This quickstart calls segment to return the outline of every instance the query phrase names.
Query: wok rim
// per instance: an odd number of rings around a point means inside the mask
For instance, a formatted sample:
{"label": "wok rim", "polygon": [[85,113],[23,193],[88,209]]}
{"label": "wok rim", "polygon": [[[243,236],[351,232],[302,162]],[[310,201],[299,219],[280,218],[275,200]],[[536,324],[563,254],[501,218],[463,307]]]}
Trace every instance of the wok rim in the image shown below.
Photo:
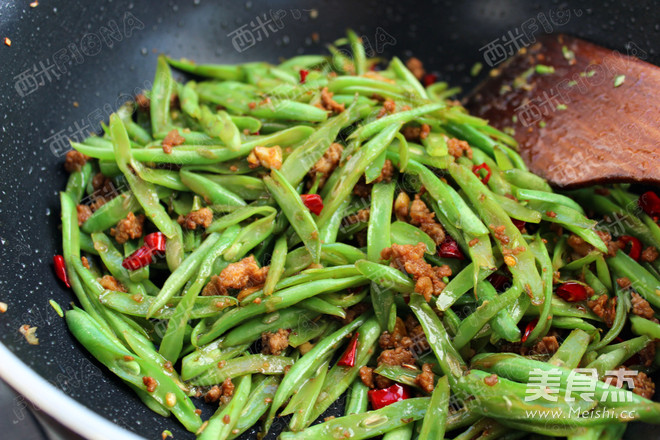
{"label": "wok rim", "polygon": [[4,344],[0,344],[0,377],[14,390],[32,402],[38,402],[39,409],[72,431],[90,440],[143,440],[144,438],[108,420],[67,395],[62,391],[54,386],[16,356]]}

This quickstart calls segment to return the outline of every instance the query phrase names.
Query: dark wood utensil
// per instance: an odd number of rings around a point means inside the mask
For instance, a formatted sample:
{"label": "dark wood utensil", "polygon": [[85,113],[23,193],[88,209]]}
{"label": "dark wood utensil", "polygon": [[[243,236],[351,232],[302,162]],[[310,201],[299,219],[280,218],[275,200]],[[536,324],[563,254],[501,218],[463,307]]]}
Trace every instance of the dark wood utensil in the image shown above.
{"label": "dark wood utensil", "polygon": [[660,184],[660,68],[634,57],[609,50],[580,39],[564,35],[547,35],[494,69],[488,79],[479,86],[468,99],[467,106],[471,113],[487,119],[496,127],[513,133],[520,146],[520,154],[531,171],[544,177],[553,185],[561,187],[574,187],[597,183],[632,182]]}

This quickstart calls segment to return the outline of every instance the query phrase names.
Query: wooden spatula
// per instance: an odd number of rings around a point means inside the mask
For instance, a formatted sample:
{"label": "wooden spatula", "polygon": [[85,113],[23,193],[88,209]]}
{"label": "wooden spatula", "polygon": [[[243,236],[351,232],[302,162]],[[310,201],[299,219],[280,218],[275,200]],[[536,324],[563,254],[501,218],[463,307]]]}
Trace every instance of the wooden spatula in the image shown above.
{"label": "wooden spatula", "polygon": [[520,145],[520,154],[531,171],[544,177],[553,185],[563,187],[575,187],[593,183],[636,182],[660,184],[660,68],[630,56],[618,53],[579,39],[564,35],[548,35],[494,69],[487,80],[468,97],[467,106],[471,113],[489,120],[492,125],[513,134]]}

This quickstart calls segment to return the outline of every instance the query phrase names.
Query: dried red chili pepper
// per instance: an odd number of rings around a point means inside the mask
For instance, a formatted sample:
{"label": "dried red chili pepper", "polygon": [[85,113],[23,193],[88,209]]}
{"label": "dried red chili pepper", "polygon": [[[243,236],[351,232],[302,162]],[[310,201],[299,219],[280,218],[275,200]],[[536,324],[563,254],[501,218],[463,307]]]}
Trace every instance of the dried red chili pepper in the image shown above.
{"label": "dried red chili pepper", "polygon": [[161,232],[156,232],[148,234],[144,238],[144,245],[155,251],[162,252],[166,251],[166,236]]}
{"label": "dried red chili pepper", "polygon": [[423,76],[422,81],[425,87],[427,87],[433,84],[437,81],[437,77],[436,75],[431,73],[428,73]]}
{"label": "dried red chili pepper", "polygon": [[656,217],[660,216],[660,197],[653,191],[648,191],[641,195],[638,200],[638,204],[643,211],[647,214],[652,217]]}
{"label": "dried red chili pepper", "polygon": [[511,285],[511,279],[504,275],[497,273],[493,273],[486,278],[492,284],[496,291],[500,292],[504,290]]}
{"label": "dried red chili pepper", "polygon": [[538,323],[538,318],[535,318],[527,324],[522,337],[521,340],[524,343],[527,339]]}
{"label": "dried red chili pepper", "polygon": [[587,290],[584,285],[576,282],[566,282],[557,287],[556,294],[561,298],[568,302],[574,302],[583,301],[587,299]]}
{"label": "dried red chili pepper", "polygon": [[369,390],[368,395],[372,408],[375,410],[382,408],[396,402],[410,398],[410,392],[408,387],[396,383],[391,386],[383,389]]}
{"label": "dried red chili pepper", "polygon": [[511,219],[514,225],[522,232],[526,225],[526,222],[521,220],[513,219]]}
{"label": "dried red chili pepper", "polygon": [[462,260],[464,256],[457,243],[450,235],[446,235],[444,241],[440,245],[438,251],[438,256],[445,258],[454,258]]}
{"label": "dried red chili pepper", "polygon": [[352,338],[346,350],[342,355],[338,361],[336,365],[350,367],[354,367],[356,362],[356,358],[358,345],[358,332]]}
{"label": "dried red chili pepper", "polygon": [[68,277],[67,271],[66,270],[65,261],[62,255],[55,255],[53,258],[54,267],[56,276],[68,287],[71,287]]}
{"label": "dried red chili pepper", "polygon": [[635,354],[623,363],[624,366],[629,367],[635,365],[640,365],[642,361],[641,362],[641,357],[637,354]]}
{"label": "dried red chili pepper", "polygon": [[125,269],[132,270],[136,270],[146,266],[150,264],[153,260],[153,250],[147,246],[142,246],[135,251],[130,255],[123,260],[122,265]]}
{"label": "dried red chili pepper", "polygon": [[319,215],[323,208],[323,202],[321,197],[317,194],[301,194],[301,198],[305,206],[314,214]]}
{"label": "dried red chili pepper", "polygon": [[[490,167],[485,163],[483,163],[479,165],[474,165],[472,168],[473,173],[485,184],[487,184],[492,174]],[[483,169],[486,170],[487,173],[485,177],[481,177],[481,176],[478,171]]]}
{"label": "dried red chili pepper", "polygon": [[309,71],[304,69],[302,69],[299,71],[300,77],[300,84],[305,83],[307,75],[309,74]]}
{"label": "dried red chili pepper", "polygon": [[636,261],[639,261],[640,257],[641,257],[642,247],[641,241],[635,237],[626,235],[620,237],[619,241],[623,242],[624,246],[629,243],[631,244],[629,253],[627,254]]}

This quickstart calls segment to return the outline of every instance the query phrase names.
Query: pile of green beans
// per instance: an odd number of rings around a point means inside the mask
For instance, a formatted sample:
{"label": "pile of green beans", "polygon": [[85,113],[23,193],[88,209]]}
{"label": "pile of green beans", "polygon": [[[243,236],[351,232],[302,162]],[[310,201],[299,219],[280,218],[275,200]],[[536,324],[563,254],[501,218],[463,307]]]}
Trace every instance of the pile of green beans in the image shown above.
{"label": "pile of green beans", "polygon": [[[89,160],[70,175],[66,190],[61,193],[63,250],[69,281],[79,304],[66,313],[66,321],[75,337],[95,358],[126,383],[156,414],[176,417],[186,429],[204,439],[234,439],[259,422],[265,434],[280,416],[290,415],[280,439],[357,439],[418,440],[565,437],[572,439],[620,438],[631,419],[660,424],[660,405],[627,389],[619,390],[601,380],[594,385],[592,401],[569,389],[577,368],[593,369],[599,378],[623,365],[649,375],[660,365],[660,355],[648,357],[649,348],[660,339],[660,259],[647,258],[660,247],[659,221],[637,208],[637,195],[625,184],[560,193],[526,169],[513,139],[446,98],[455,91],[442,82],[424,87],[398,57],[387,63],[367,57],[361,39],[352,31],[330,48],[330,56],[303,55],[275,64],[205,65],[160,56],[152,90],[144,92],[149,108],[129,102],[112,116],[103,134],[72,145]],[[447,265],[452,273],[428,299],[407,267],[381,258],[385,248],[424,245],[424,262],[432,267]],[[422,351],[414,351],[415,365],[389,365],[379,360],[384,332],[394,332],[407,318],[419,323],[424,334]],[[206,285],[229,275],[223,270],[250,256],[268,271],[262,284],[207,297]],[[365,367],[410,391],[410,397],[380,408],[371,407],[369,386],[360,378]],[[446,232],[445,242],[436,242],[430,231],[400,212],[400,204],[418,195]],[[121,262],[144,244],[144,235],[160,231],[166,238],[166,249],[149,265],[132,271]],[[534,372],[557,370],[560,393],[555,402],[526,400],[526,389]],[[229,380],[235,385],[230,400],[224,398],[209,420],[203,421],[196,410],[201,394]],[[119,192],[80,223],[76,206],[97,196],[94,181],[100,172]],[[130,213],[145,216],[143,236],[119,243],[113,228]],[[334,142],[344,147],[335,167],[323,175],[312,172]],[[178,220],[204,208],[212,210],[213,222],[190,230]],[[262,352],[266,333],[288,332],[287,344],[279,353]],[[342,395],[346,395],[345,416],[315,423]],[[429,363],[434,374],[432,392],[417,380]],[[281,153],[280,164],[259,159],[258,147]],[[608,229],[613,241],[624,236],[621,249],[610,250],[599,231]],[[612,308],[611,323],[592,304],[605,298]],[[126,291],[105,290],[103,275],[111,275]],[[560,294],[564,283],[586,293],[577,299]],[[197,78],[184,84],[174,81],[172,67]],[[447,145],[458,140],[469,144],[469,152],[459,154]],[[328,91],[343,111],[326,110]],[[647,302],[653,316],[638,313],[640,299]],[[323,205],[319,213],[307,202],[312,196]],[[351,346],[356,347],[350,366],[343,360]],[[429,131],[418,139],[409,132],[421,127]],[[629,246],[646,248],[641,261]],[[392,165],[392,175],[382,179],[385,163]],[[384,99],[392,100],[396,111],[385,111]],[[178,139],[168,152],[162,142]],[[561,345],[543,353],[553,340]],[[355,215],[369,207],[369,217]],[[610,397],[620,390],[625,400]],[[488,168],[488,180],[477,170]]]}

